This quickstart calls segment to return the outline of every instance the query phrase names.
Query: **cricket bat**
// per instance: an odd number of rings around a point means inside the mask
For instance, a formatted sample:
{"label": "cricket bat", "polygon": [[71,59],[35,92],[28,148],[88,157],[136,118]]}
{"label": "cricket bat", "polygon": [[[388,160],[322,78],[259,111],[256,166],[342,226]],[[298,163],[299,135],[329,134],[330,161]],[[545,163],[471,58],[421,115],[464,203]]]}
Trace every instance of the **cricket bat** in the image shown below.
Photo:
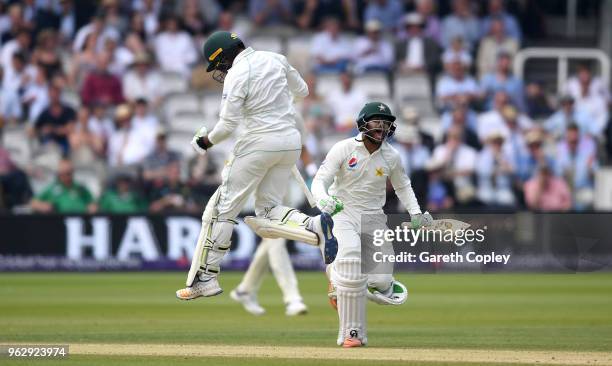
{"label": "cricket bat", "polygon": [[316,206],[316,202],[313,196],[305,182],[298,169],[295,165],[292,168],[292,173],[294,177],[298,183],[308,202],[310,206],[314,208]]}

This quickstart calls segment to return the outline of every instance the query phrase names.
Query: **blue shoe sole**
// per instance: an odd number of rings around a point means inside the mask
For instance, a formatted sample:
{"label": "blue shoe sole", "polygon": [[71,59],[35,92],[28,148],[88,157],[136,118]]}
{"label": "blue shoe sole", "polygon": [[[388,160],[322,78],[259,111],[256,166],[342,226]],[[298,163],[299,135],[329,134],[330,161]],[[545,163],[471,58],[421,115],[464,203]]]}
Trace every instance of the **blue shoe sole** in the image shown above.
{"label": "blue shoe sole", "polygon": [[325,264],[331,264],[335,260],[338,250],[338,245],[337,240],[333,234],[332,230],[334,225],[332,216],[326,213],[322,213],[320,219],[325,242],[324,251],[324,258]]}

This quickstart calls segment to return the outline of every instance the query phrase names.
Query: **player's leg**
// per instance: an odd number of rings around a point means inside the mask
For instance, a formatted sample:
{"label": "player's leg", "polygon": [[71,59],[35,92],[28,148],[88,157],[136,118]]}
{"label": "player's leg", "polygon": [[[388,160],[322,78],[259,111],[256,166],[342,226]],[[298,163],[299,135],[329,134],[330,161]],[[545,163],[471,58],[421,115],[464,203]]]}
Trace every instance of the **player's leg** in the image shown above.
{"label": "player's leg", "polygon": [[203,224],[187,281],[187,288],[178,290],[176,294],[179,299],[187,300],[203,296],[213,296],[222,292],[217,280],[220,269],[220,262],[230,247],[233,227],[236,223],[235,219],[251,194],[264,177],[268,169],[276,164],[282,155],[264,152],[260,153],[256,152],[237,157],[232,157],[222,171],[222,183],[208,203],[203,215]]}
{"label": "player's leg", "polygon": [[230,297],[234,300],[242,304],[246,311],[254,315],[261,315],[265,313],[265,309],[259,305],[257,298],[257,294],[265,276],[268,271],[269,265],[268,255],[270,247],[276,243],[269,242],[275,239],[263,239],[255,251],[253,258],[240,284],[230,293]]}
{"label": "player's leg", "polygon": [[270,267],[278,285],[283,294],[283,300],[286,306],[286,315],[291,316],[304,314],[308,311],[299,292],[297,278],[290,259],[285,239],[280,238],[278,239],[263,239],[272,241],[268,248],[268,252]]}
{"label": "player's leg", "polygon": [[338,256],[330,268],[329,275],[337,297],[337,306],[339,321],[339,328],[337,344],[346,347],[355,347],[367,344],[366,303],[367,277],[361,273],[361,242],[356,225],[353,218],[343,212],[335,215],[336,225],[334,231],[338,239],[339,247]]}

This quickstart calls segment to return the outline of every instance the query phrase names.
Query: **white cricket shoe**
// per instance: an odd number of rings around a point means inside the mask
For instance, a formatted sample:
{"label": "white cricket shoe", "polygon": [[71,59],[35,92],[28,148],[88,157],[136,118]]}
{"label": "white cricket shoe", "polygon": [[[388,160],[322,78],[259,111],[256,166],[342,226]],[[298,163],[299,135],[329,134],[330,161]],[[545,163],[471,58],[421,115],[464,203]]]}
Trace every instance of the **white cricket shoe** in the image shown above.
{"label": "white cricket shoe", "polygon": [[319,246],[323,256],[325,264],[330,264],[335,260],[338,250],[338,244],[336,239],[332,232],[334,224],[333,220],[330,214],[326,213],[323,213],[318,216],[311,218],[306,228],[311,231],[317,234],[319,241]]}
{"label": "white cricket shoe", "polygon": [[301,301],[292,301],[287,304],[286,309],[286,315],[288,316],[292,316],[303,315],[307,313],[308,309],[306,305]]}
{"label": "white cricket shoe", "polygon": [[257,301],[250,293],[238,291],[238,289],[235,289],[230,292],[230,297],[235,301],[241,304],[245,310],[253,315],[258,316],[265,314],[265,309],[259,305]]}
{"label": "white cricket shoe", "polygon": [[203,281],[196,279],[196,281],[191,287],[187,287],[176,291],[176,297],[181,300],[190,300],[195,299],[199,297],[209,297],[217,295],[223,292],[220,286],[216,277]]}

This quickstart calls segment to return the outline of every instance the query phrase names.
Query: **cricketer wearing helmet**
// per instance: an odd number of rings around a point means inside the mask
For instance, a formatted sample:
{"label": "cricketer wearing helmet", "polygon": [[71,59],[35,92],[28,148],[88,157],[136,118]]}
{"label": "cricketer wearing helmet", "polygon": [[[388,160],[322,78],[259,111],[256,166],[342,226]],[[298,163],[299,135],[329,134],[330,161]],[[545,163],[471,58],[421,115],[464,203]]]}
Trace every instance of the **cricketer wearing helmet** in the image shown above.
{"label": "cricketer wearing helmet", "polygon": [[332,147],[314,178],[312,185],[312,192],[322,211],[333,213],[334,206],[331,202],[343,207],[343,210],[335,215],[333,232],[338,242],[338,251],[336,259],[328,268],[328,275],[331,281],[330,292],[330,302],[337,308],[339,317],[339,330],[337,344],[346,347],[357,347],[367,343],[366,315],[366,299],[369,298],[378,303],[399,305],[405,301],[407,296],[407,289],[390,274],[365,275],[361,273],[361,252],[373,249],[373,243],[361,242],[361,215],[370,215],[367,220],[376,219],[374,224],[386,228],[386,224],[383,211],[386,195],[387,177],[391,182],[399,199],[410,214],[413,224],[420,226],[429,226],[433,220],[429,213],[422,214],[408,178],[403,169],[398,152],[385,140],[396,131],[395,117],[385,103],[371,102],[364,106],[358,116],[357,123],[360,132],[358,136],[340,141]]}
{"label": "cricketer wearing helmet", "polygon": [[294,107],[294,99],[308,96],[307,84],[282,55],[247,48],[236,34],[219,30],[209,37],[203,47],[203,55],[209,63],[207,71],[213,73],[213,78],[224,84],[218,122],[209,133],[204,126],[196,133],[191,143],[194,149],[202,155],[215,145],[228,138],[240,124],[242,131],[222,172],[222,183],[208,202],[202,218],[202,227],[186,283],[187,287],[176,292],[178,299],[188,300],[202,296],[213,296],[222,292],[217,279],[222,258],[229,249],[236,218],[251,194],[255,193],[255,209],[257,217],[289,224],[296,231],[295,227],[311,236],[315,233],[326,263],[332,263],[337,251],[337,244],[332,232],[333,222],[330,215],[325,213],[312,218],[294,209],[282,205],[292,168],[298,159],[302,148],[303,125]]}

